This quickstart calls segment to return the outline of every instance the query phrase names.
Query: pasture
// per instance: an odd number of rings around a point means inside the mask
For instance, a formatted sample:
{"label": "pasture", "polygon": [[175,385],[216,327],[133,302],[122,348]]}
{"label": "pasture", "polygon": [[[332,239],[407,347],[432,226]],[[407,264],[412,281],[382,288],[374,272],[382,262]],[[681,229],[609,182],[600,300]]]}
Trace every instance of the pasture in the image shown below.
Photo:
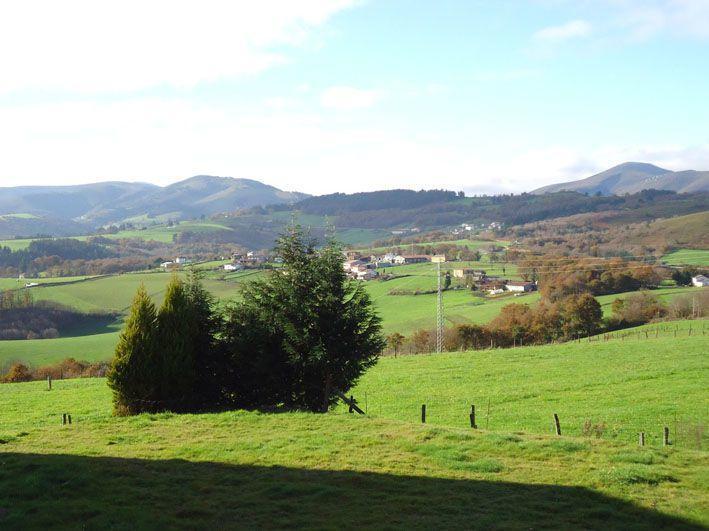
{"label": "pasture", "polygon": [[[382,359],[352,392],[368,410],[367,416],[349,415],[344,407],[325,415],[294,412],[272,413],[239,411],[205,414],[146,414],[128,418],[111,417],[110,392],[103,379],[55,381],[51,392],[44,382],[0,385],[0,527],[29,529],[53,527],[124,528],[304,527],[313,528],[508,528],[699,529],[709,523],[708,454],[681,441],[663,448],[654,433],[668,422],[675,442],[673,419],[679,403],[686,414],[706,422],[707,364],[697,337],[674,342],[638,343],[637,349],[616,341],[591,349],[584,344]],[[586,417],[608,424],[603,437],[580,436],[579,426]],[[489,416],[479,405],[478,429],[470,429],[467,416],[470,403],[483,404],[486,397],[492,398]],[[551,412],[559,412],[564,436],[551,436]],[[639,449],[634,430],[648,431],[648,445]],[[428,404],[427,424],[420,424],[420,403]],[[59,416],[71,412],[74,423],[62,427]]]}
{"label": "pasture", "polygon": [[662,257],[661,260],[669,265],[682,266],[688,266],[709,267],[709,250],[705,249],[681,249],[667,254]]}
{"label": "pasture", "polygon": [[[706,355],[709,333],[709,320],[666,323],[669,328],[679,327],[680,332],[675,338],[673,333],[631,335],[626,340],[573,342],[555,345],[383,358],[362,379],[352,393],[369,415],[409,422],[419,421],[422,403],[427,405],[427,423],[462,428],[469,424],[470,404],[476,405],[477,424],[485,429],[545,434],[553,431],[552,413],[559,413],[563,434],[578,436],[583,434],[585,422],[604,427],[599,437],[631,443],[636,440],[640,431],[646,431],[648,442],[659,443],[664,425],[670,427],[676,442],[683,447],[706,449],[708,440],[703,428],[709,420],[709,360]],[[687,334],[689,325],[693,327],[693,336]]]}

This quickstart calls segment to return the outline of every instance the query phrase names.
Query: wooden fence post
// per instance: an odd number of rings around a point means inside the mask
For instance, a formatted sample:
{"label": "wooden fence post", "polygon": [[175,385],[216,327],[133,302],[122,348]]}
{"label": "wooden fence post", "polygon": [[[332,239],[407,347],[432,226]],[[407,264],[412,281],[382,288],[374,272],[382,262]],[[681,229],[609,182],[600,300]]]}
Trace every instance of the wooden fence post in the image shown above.
{"label": "wooden fence post", "polygon": [[51,391],[52,389],[52,382],[51,375],[48,375],[47,378],[48,391]]}
{"label": "wooden fence post", "polygon": [[68,414],[64,413],[62,415],[62,425],[66,425],[67,421],[67,415]]}
{"label": "wooden fence post", "polygon": [[424,423],[426,422],[426,405],[424,404],[422,404],[421,409],[421,422]]}
{"label": "wooden fence post", "polygon": [[475,414],[475,405],[471,405],[471,411],[469,416],[470,418],[470,422],[471,428],[477,429]]}
{"label": "wooden fence post", "polygon": [[663,432],[663,446],[667,446],[670,445],[669,436],[669,427],[664,427]]}
{"label": "wooden fence post", "polygon": [[354,396],[351,395],[350,397],[349,412],[349,413],[353,413]]}
{"label": "wooden fence post", "polygon": [[71,425],[72,423],[72,419],[71,414],[68,414],[67,416],[68,424]]}
{"label": "wooden fence post", "polygon": [[559,419],[558,414],[554,413],[554,419],[556,435],[560,436],[561,434],[561,430],[560,423]]}
{"label": "wooden fence post", "polygon": [[644,432],[640,432],[639,435],[639,444],[641,447],[645,445],[645,434]]}

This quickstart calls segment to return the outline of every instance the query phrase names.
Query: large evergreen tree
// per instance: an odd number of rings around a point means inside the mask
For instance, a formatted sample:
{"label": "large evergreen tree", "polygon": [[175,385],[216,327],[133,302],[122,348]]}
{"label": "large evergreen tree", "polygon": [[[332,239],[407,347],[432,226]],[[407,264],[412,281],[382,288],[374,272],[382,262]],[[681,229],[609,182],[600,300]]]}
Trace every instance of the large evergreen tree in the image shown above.
{"label": "large evergreen tree", "polygon": [[118,414],[132,414],[160,409],[158,402],[158,386],[161,370],[160,361],[156,353],[155,329],[156,321],[156,309],[145,288],[142,284],[137,292],[124,328],[119,339],[111,366],[107,376],[109,386],[113,392],[114,411]]}
{"label": "large evergreen tree", "polygon": [[385,343],[381,333],[380,320],[373,310],[370,298],[360,283],[348,279],[343,271],[341,248],[330,240],[321,250],[301,227],[292,227],[278,241],[276,252],[283,260],[283,267],[272,274],[268,279],[251,283],[244,288],[242,301],[229,309],[223,333],[226,348],[232,360],[234,373],[229,392],[242,404],[250,406],[275,406],[281,404],[287,407],[323,411],[336,401],[338,393],[348,391],[361,374],[374,363]]}

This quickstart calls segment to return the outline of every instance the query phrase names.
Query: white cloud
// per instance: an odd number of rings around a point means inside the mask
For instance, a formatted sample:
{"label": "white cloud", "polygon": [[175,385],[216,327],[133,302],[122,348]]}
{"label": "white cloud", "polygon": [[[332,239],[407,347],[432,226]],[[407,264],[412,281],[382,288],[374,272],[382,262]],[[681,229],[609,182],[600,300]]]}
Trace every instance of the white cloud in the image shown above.
{"label": "white cloud", "polygon": [[538,31],[534,34],[534,38],[539,41],[550,42],[558,42],[565,41],[570,39],[586,37],[590,35],[592,31],[592,26],[587,22],[583,20],[572,20],[562,25],[546,27]]}
{"label": "white cloud", "polygon": [[709,38],[709,1],[705,0],[613,0],[613,5],[618,9],[617,24],[629,33],[630,37],[636,40],[644,40],[662,33],[667,33],[684,38],[689,37],[703,39]]}
{"label": "white cloud", "polygon": [[383,93],[377,90],[366,90],[345,86],[333,86],[323,91],[321,95],[320,101],[323,107],[332,109],[345,110],[351,110],[371,107],[382,99]]}
{"label": "white cloud", "polygon": [[29,2],[3,2],[0,7],[0,93],[27,89],[72,91],[76,92],[131,91],[164,85],[186,87],[199,83],[257,73],[287,60],[279,46],[305,44],[311,30],[321,25],[338,12],[355,4],[357,0],[203,0],[199,2],[172,0],[101,2],[93,0],[41,0]]}
{"label": "white cloud", "polygon": [[424,135],[418,130],[399,131],[386,126],[384,120],[332,120],[328,115],[300,112],[289,108],[270,113],[254,105],[199,104],[185,99],[160,98],[107,103],[87,102],[0,107],[0,143],[3,147],[0,186],[32,184],[67,184],[112,179],[149,181],[165,184],[196,174],[213,174],[255,178],[285,189],[315,193],[346,192],[402,187],[464,189],[469,192],[529,191],[545,184],[581,178],[627,160],[648,161],[673,170],[709,168],[709,144],[693,146],[603,147],[588,152],[562,145],[525,150],[499,141],[489,145],[459,137],[453,142],[445,135]]}

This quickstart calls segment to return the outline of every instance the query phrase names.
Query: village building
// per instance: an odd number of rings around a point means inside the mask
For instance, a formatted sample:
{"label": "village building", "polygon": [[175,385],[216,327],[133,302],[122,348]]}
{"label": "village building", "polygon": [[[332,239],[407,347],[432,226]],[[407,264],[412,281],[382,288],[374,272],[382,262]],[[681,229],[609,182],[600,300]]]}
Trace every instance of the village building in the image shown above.
{"label": "village building", "polygon": [[483,280],[486,276],[486,271],[482,270],[467,268],[463,268],[461,269],[454,269],[453,274],[454,278],[464,278],[469,277],[475,281],[479,281]]}
{"label": "village building", "polygon": [[397,255],[394,259],[394,263],[399,265],[421,263],[428,262],[432,261],[430,257],[425,255]]}
{"label": "village building", "polygon": [[699,275],[692,277],[691,282],[692,280],[692,285],[696,287],[704,287],[709,286],[709,278],[704,275]]}
{"label": "village building", "polygon": [[505,286],[508,291],[517,292],[530,292],[536,290],[536,284],[532,282],[525,282],[509,281]]}

